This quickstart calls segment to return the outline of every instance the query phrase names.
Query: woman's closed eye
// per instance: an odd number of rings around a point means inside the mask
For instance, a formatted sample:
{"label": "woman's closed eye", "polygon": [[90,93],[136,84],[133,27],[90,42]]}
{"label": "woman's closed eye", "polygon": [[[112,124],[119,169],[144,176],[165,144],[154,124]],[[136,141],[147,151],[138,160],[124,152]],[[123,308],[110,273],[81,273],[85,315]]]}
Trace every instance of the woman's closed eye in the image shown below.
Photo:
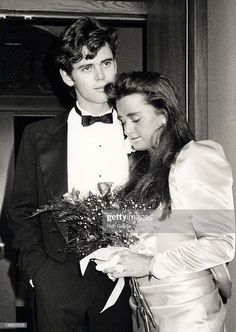
{"label": "woman's closed eye", "polygon": [[[139,118],[130,118],[130,119],[128,122],[129,122],[131,120],[131,122],[136,123],[137,123],[141,120],[140,116]],[[122,119],[119,120],[121,121],[123,126],[124,126],[128,123],[126,122],[128,121],[126,121]]]}
{"label": "woman's closed eye", "polygon": [[132,122],[136,123],[140,121],[141,119],[141,117],[134,117],[130,119],[132,120]]}

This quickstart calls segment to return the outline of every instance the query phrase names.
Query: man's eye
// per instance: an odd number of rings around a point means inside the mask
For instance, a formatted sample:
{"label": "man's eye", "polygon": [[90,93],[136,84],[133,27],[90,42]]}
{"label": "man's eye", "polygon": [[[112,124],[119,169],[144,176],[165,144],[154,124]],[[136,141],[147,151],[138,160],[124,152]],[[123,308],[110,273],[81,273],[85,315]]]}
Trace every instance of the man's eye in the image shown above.
{"label": "man's eye", "polygon": [[88,66],[89,67],[84,67],[83,66],[82,71],[86,72],[90,72],[92,69],[92,67]]}
{"label": "man's eye", "polygon": [[105,61],[103,64],[104,67],[109,67],[111,65],[111,61],[109,60],[110,61]]}

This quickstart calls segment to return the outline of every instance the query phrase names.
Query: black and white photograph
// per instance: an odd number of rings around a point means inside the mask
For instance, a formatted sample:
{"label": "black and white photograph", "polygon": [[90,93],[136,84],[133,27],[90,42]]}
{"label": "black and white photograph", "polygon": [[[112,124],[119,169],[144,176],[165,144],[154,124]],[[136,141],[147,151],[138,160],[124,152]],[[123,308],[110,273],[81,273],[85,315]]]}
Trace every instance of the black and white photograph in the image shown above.
{"label": "black and white photograph", "polygon": [[235,198],[236,156],[235,150],[236,132],[235,110],[236,106],[236,0],[127,0],[121,1],[99,0],[0,0],[0,332],[236,332]]}

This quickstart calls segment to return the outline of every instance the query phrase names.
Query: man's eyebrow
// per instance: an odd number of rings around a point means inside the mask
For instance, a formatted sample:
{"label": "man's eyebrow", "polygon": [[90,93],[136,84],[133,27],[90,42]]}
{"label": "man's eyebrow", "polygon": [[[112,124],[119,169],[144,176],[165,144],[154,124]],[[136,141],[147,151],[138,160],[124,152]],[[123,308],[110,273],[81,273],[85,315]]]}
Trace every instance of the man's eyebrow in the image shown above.
{"label": "man's eyebrow", "polygon": [[[92,66],[95,64],[92,62],[87,62],[89,63],[85,63],[77,66],[76,68],[79,69],[84,69],[82,68]],[[101,64],[108,61],[113,61],[114,59],[110,57],[105,59],[104,59],[99,63]]]}
{"label": "man's eyebrow", "polygon": [[87,64],[82,64],[77,66],[77,67],[75,68],[80,69],[94,65],[91,63],[85,63]]}
{"label": "man's eyebrow", "polygon": [[112,61],[115,60],[111,57],[110,57],[108,58],[107,58],[101,61],[101,63],[103,63],[108,61]]}

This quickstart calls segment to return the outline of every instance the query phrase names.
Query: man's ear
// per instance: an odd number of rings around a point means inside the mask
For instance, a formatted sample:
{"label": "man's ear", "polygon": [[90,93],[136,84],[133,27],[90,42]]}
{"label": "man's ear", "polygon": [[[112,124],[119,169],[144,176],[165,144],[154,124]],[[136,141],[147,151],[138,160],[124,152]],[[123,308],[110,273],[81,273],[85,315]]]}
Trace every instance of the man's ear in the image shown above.
{"label": "man's ear", "polygon": [[70,75],[65,71],[62,69],[58,70],[60,71],[60,76],[61,74],[62,79],[66,85],[70,86],[68,87],[72,87],[74,86],[74,82],[71,76],[72,75]]}

